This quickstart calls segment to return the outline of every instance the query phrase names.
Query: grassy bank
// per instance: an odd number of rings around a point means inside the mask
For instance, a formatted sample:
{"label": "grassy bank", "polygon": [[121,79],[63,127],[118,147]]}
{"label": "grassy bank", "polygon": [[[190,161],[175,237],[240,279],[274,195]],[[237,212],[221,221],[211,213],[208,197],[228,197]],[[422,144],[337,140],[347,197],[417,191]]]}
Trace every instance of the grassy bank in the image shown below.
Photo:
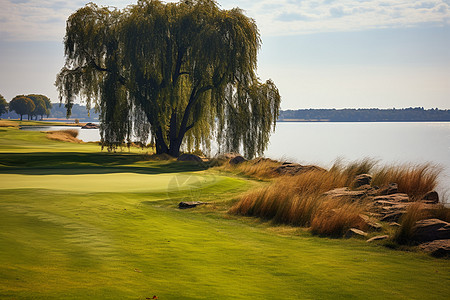
{"label": "grassy bank", "polygon": [[[230,166],[224,167],[238,173],[259,178],[272,179],[270,183],[263,187],[247,193],[228,211],[232,214],[252,216],[279,224],[307,227],[315,234],[324,236],[341,237],[351,228],[363,230],[369,229],[367,219],[372,219],[371,223],[380,221],[375,218],[381,208],[374,207],[374,197],[383,195],[383,189],[395,183],[395,192],[405,196],[411,202],[419,201],[429,192],[435,190],[441,169],[431,164],[388,166],[376,167],[377,161],[369,159],[365,159],[344,165],[339,161],[328,170],[318,168],[300,172],[294,175],[277,175],[276,166],[280,167],[281,163],[276,164],[272,161],[250,161],[234,167]],[[394,228],[387,228],[385,233],[391,235],[392,240],[408,244],[406,236],[411,235],[412,228],[416,221],[428,218],[438,218],[445,221],[450,222],[450,209],[440,205],[436,205],[431,209],[426,209],[426,204],[418,203],[409,207],[405,216],[399,219],[402,225],[398,232],[394,232]],[[356,176],[370,173],[373,178],[371,186],[367,185],[363,187],[355,186],[355,180]],[[333,189],[342,195],[334,197],[327,194]],[[338,192],[343,189],[347,189],[348,193]],[[385,206],[391,205],[389,201],[385,201]],[[404,205],[398,201],[397,205]]]}
{"label": "grassy bank", "polygon": [[[109,154],[100,152],[97,145],[66,143],[48,140],[43,133],[0,127],[0,299],[146,299],[156,295],[161,299],[334,299],[338,298],[373,299],[446,299],[450,291],[450,268],[448,261],[436,259],[423,254],[395,251],[351,239],[346,241],[316,237],[301,229],[287,226],[275,226],[254,219],[229,215],[227,211],[241,193],[266,183],[227,173],[206,170],[193,164],[170,161],[154,161],[139,152]],[[211,203],[192,210],[178,210],[175,205],[182,200],[198,200]]]}

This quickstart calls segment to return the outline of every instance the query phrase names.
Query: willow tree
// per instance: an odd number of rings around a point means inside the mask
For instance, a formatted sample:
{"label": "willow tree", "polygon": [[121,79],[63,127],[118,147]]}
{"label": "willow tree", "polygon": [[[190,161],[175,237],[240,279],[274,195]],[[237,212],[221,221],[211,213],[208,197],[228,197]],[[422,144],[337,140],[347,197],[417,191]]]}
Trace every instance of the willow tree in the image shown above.
{"label": "willow tree", "polygon": [[93,103],[100,111],[102,143],[111,150],[135,136],[143,142],[151,136],[155,143],[157,152],[178,156],[181,148],[188,149],[198,148],[209,149],[212,138],[216,138],[221,151],[243,151],[249,157],[263,153],[268,143],[270,131],[274,128],[280,105],[280,96],[274,83],[269,80],[263,83],[256,77],[257,53],[262,43],[254,20],[244,15],[240,9],[222,10],[214,0],[187,0],[174,3],[142,0],[122,10],[109,7],[100,7],[91,3],[72,14],[67,21],[65,44],[65,65],[57,76],[56,84],[60,94],[61,101],[65,100],[68,116],[76,96],[84,98],[89,109]]}

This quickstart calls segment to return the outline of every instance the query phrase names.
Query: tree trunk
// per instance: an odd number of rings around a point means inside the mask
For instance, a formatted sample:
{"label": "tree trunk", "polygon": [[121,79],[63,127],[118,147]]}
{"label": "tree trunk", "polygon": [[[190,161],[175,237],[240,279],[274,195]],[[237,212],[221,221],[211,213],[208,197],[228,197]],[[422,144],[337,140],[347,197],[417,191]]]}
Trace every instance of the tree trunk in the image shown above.
{"label": "tree trunk", "polygon": [[23,119],[23,115],[21,113],[20,117],[20,121],[24,120]]}
{"label": "tree trunk", "polygon": [[182,142],[182,138],[184,137],[179,138],[179,137],[171,141],[170,148],[167,150],[169,150],[168,154],[174,157],[178,157],[180,154],[180,149]]}
{"label": "tree trunk", "polygon": [[156,149],[156,153],[158,154],[162,154],[164,153],[169,154],[169,150],[164,140],[164,139],[161,127],[159,127],[156,131],[155,143]]}

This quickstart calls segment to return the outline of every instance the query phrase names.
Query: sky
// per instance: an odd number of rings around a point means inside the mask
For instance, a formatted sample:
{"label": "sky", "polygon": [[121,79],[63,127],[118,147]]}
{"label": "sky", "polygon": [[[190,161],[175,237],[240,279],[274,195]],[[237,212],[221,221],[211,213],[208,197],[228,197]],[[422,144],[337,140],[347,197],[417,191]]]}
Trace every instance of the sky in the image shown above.
{"label": "sky", "polygon": [[[263,43],[258,58],[258,76],[263,80],[272,79],[279,89],[282,97],[281,109],[336,108],[392,108],[417,107],[450,109],[450,0],[431,0],[427,1],[395,0],[218,0],[219,5],[224,9],[238,7],[244,10],[246,15],[254,19],[259,29]],[[90,1],[26,0],[0,0],[0,92],[8,102],[16,95],[35,93],[47,95],[54,103],[59,101],[54,83],[56,75],[64,64],[63,41],[65,30],[65,22],[70,15]],[[137,1],[103,0],[94,3],[122,8]]]}

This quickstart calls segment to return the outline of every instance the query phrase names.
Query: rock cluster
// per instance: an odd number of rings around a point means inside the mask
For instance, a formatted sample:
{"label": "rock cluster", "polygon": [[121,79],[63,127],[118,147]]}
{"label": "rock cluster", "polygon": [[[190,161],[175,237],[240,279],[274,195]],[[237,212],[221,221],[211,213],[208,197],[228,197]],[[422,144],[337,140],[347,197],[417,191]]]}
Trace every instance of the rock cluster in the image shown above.
{"label": "rock cluster", "polygon": [[85,129],[98,129],[100,128],[98,124],[90,123],[86,123],[85,125],[80,128]]}
{"label": "rock cluster", "polygon": [[178,205],[178,206],[180,209],[184,209],[193,208],[199,205],[203,205],[208,203],[198,201],[194,201],[192,202],[180,202]]}
{"label": "rock cluster", "polygon": [[230,159],[229,164],[233,165],[237,165],[246,161],[247,161],[244,157],[240,155],[236,155],[236,156]]}
{"label": "rock cluster", "polygon": [[[389,222],[389,226],[400,227],[400,219],[406,212],[409,206],[414,203],[407,194],[399,193],[397,184],[393,183],[380,187],[374,187],[370,186],[372,177],[367,174],[357,175],[351,186],[353,190],[348,187],[338,188],[328,191],[324,195],[330,198],[343,198],[352,201],[364,201],[364,203],[369,203],[367,214],[373,218],[366,215],[360,215],[363,226],[371,231],[377,231],[382,229],[382,225],[372,220],[374,217],[383,222]],[[423,250],[429,252],[436,257],[450,256],[450,223],[437,219],[427,219],[416,222],[412,230],[411,242],[415,242]],[[430,191],[420,200],[421,204],[420,209],[424,211],[430,211],[439,208],[439,194],[435,191]],[[350,228],[343,237],[347,238],[356,237],[364,238],[368,233],[355,228]],[[367,240],[367,242],[379,241],[390,237],[386,235],[380,235]]]}
{"label": "rock cluster", "polygon": [[193,154],[183,153],[185,154],[181,154],[177,159],[177,161],[186,161],[197,162],[201,163],[202,161],[202,159],[198,156],[194,154]]}
{"label": "rock cluster", "polygon": [[275,172],[280,175],[294,175],[311,171],[325,171],[325,169],[312,165],[306,165],[306,166],[294,163],[287,163],[289,162],[285,163],[275,169]]}

